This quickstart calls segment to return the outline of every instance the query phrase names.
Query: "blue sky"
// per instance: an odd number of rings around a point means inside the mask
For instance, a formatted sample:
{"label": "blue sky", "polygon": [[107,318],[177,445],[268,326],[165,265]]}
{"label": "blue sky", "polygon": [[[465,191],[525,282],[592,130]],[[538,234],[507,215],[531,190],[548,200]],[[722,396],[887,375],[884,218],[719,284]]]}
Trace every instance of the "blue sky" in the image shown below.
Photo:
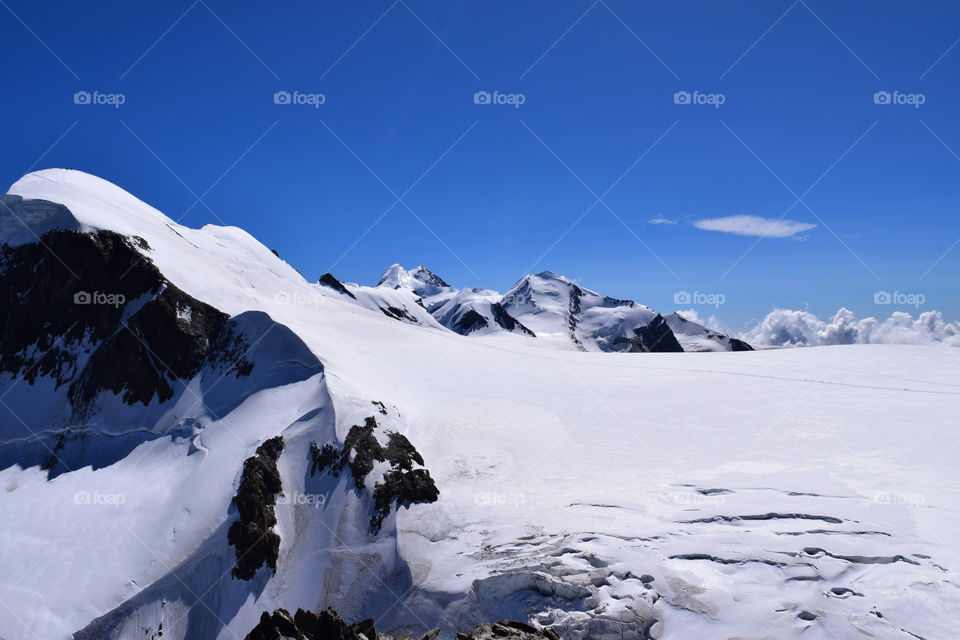
{"label": "blue sky", "polygon": [[[956,114],[960,96],[960,6],[955,2],[742,1],[664,2],[428,2],[421,1],[237,3],[213,0],[155,3],[2,0],[0,11],[5,98],[0,105],[5,151],[0,158],[0,182],[12,183],[28,169],[63,165],[101,175],[190,226],[224,223],[244,227],[312,279],[329,270],[344,279],[372,284],[390,263],[425,264],[454,285],[505,289],[527,271],[554,270],[598,291],[670,311],[677,291],[723,294],[723,308],[701,307],[737,327],[777,306],[830,314],[843,305],[862,315],[886,316],[895,307],[874,305],[876,291],[922,293],[924,306],[960,318],[957,284],[960,267],[960,128]],[[78,91],[122,95],[123,105],[74,103]],[[475,104],[480,90],[520,104]],[[277,91],[297,92],[304,104],[275,104]],[[874,103],[881,90],[906,104]],[[739,235],[757,229],[790,237]]]}

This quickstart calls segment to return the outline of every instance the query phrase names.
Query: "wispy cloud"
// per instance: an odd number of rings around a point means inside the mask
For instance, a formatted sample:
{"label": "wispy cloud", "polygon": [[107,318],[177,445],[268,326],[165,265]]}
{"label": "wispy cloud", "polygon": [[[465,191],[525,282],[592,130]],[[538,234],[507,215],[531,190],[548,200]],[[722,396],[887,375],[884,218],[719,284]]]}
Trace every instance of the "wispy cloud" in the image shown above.
{"label": "wispy cloud", "polygon": [[673,220],[662,217],[656,217],[648,220],[648,224],[661,225],[672,225],[677,224],[677,220]]}
{"label": "wispy cloud", "polygon": [[782,238],[789,237],[811,230],[818,225],[785,219],[771,219],[747,215],[736,215],[725,217],[696,220],[691,224],[700,229],[749,236]]}

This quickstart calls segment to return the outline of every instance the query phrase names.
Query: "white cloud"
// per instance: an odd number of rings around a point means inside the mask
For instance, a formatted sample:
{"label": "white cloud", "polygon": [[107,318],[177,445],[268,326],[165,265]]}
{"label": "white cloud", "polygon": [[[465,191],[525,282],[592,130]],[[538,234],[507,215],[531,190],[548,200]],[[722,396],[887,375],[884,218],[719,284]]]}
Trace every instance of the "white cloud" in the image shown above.
{"label": "white cloud", "polygon": [[677,224],[677,220],[673,219],[673,220],[665,218],[661,216],[661,217],[652,218],[648,222],[648,224],[661,225],[673,225]]}
{"label": "white cloud", "polygon": [[751,236],[785,238],[811,230],[818,225],[783,219],[779,220],[747,215],[735,215],[726,217],[695,220],[692,224],[699,229]]}
{"label": "white cloud", "polygon": [[685,310],[678,310],[675,312],[679,314],[685,319],[693,322],[702,324],[698,311],[692,308]]}
{"label": "white cloud", "polygon": [[677,310],[676,312],[686,320],[700,324],[706,327],[717,331],[721,331],[730,335],[734,335],[716,315],[711,315],[705,319],[701,317],[696,309],[691,308],[686,310]]}
{"label": "white cloud", "polygon": [[856,320],[854,313],[842,307],[829,321],[822,321],[813,314],[805,311],[782,309],[774,310],[755,326],[742,334],[741,338],[754,345],[784,346],[788,347],[847,344],[941,344],[947,346],[960,347],[960,322],[945,322],[940,311],[922,312],[916,320],[908,313],[898,311],[882,322],[872,317]]}

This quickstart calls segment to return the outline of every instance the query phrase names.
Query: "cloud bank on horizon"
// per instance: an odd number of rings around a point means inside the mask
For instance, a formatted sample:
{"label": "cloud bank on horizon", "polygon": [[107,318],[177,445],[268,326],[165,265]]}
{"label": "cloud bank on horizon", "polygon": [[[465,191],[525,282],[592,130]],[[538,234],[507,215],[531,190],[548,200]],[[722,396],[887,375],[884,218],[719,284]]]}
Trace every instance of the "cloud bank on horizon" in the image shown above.
{"label": "cloud bank on horizon", "polygon": [[818,225],[785,219],[773,219],[747,215],[736,215],[732,216],[694,220],[692,224],[698,229],[749,236],[782,238],[791,237],[813,229]]}
{"label": "cloud bank on horizon", "polygon": [[908,313],[896,310],[883,322],[871,316],[857,320],[853,312],[842,307],[829,321],[823,321],[810,312],[776,308],[755,326],[740,334],[740,338],[754,345],[787,347],[856,344],[894,344],[960,346],[960,322],[946,322],[940,311],[924,311],[915,319]]}
{"label": "cloud bank on horizon", "polygon": [[827,321],[819,319],[815,314],[805,311],[785,309],[776,309],[747,330],[739,332],[727,326],[715,315],[704,318],[695,309],[677,310],[679,314],[688,320],[719,330],[744,340],[754,346],[789,347],[859,344],[888,344],[933,345],[960,347],[960,322],[945,321],[940,311],[924,311],[915,319],[908,313],[896,310],[883,322],[871,316],[857,320],[853,312],[842,307]]}

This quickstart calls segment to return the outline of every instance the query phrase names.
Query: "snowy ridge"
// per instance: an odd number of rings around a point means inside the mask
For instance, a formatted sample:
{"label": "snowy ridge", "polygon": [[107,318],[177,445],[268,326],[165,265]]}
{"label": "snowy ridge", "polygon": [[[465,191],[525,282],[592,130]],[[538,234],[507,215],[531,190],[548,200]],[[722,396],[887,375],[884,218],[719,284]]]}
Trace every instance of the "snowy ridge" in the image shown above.
{"label": "snowy ridge", "polygon": [[[135,410],[150,436],[100,459],[100,445],[77,449],[54,478],[4,437],[2,469],[4,603],[12,613],[0,618],[0,637],[159,638],[190,639],[243,638],[266,610],[335,607],[347,621],[375,617],[379,629],[396,633],[440,627],[443,639],[486,620],[517,619],[548,625],[566,638],[737,638],[951,638],[956,624],[942,612],[960,609],[955,573],[960,554],[950,542],[960,522],[955,490],[956,460],[949,452],[960,381],[960,358],[954,350],[901,346],[865,345],[742,353],[600,353],[606,347],[650,347],[657,313],[634,303],[607,298],[551,273],[526,277],[501,298],[503,309],[537,336],[494,331],[463,337],[436,320],[431,299],[451,292],[423,272],[376,287],[343,286],[354,298],[327,284],[311,283],[240,229],[181,227],[120,189],[80,172],[53,170],[29,175],[12,188],[27,203],[32,229],[52,241],[60,228],[126,237],[116,255],[132,263],[129,247],[157,268],[167,283],[241,325],[253,366],[247,375],[214,373],[205,367],[188,379],[169,379],[176,395],[145,408],[102,389],[92,421],[104,433]],[[440,492],[437,501],[392,507],[379,532],[371,532],[372,491],[387,469],[377,466],[359,491],[352,476],[311,473],[312,443],[344,444],[352,429],[372,415],[381,447],[396,431],[415,447]],[[242,466],[262,442],[279,434],[286,444],[277,462],[285,497],[275,507],[280,545],[276,574],[264,566],[249,582],[230,577],[236,554],[226,541]],[[23,422],[0,406],[2,432],[70,427],[42,408],[67,392],[42,362],[30,380],[23,370],[0,373],[0,397]],[[43,289],[9,283],[10,262],[0,261],[0,284],[14,287],[20,304],[61,305]],[[387,317],[379,303],[392,301],[423,313],[418,324]],[[42,256],[45,249],[26,238],[2,248],[3,255]],[[0,234],[17,239],[25,226],[0,206]],[[199,315],[197,305],[161,315],[178,327]],[[84,289],[90,276],[66,253],[61,256],[82,278],[69,286]],[[37,342],[17,351],[41,357],[47,345]]]}
{"label": "snowy ridge", "polygon": [[743,341],[701,325],[686,318],[678,312],[674,312],[663,317],[667,323],[685,351],[701,352],[706,351],[743,351],[751,349],[750,345]]}

